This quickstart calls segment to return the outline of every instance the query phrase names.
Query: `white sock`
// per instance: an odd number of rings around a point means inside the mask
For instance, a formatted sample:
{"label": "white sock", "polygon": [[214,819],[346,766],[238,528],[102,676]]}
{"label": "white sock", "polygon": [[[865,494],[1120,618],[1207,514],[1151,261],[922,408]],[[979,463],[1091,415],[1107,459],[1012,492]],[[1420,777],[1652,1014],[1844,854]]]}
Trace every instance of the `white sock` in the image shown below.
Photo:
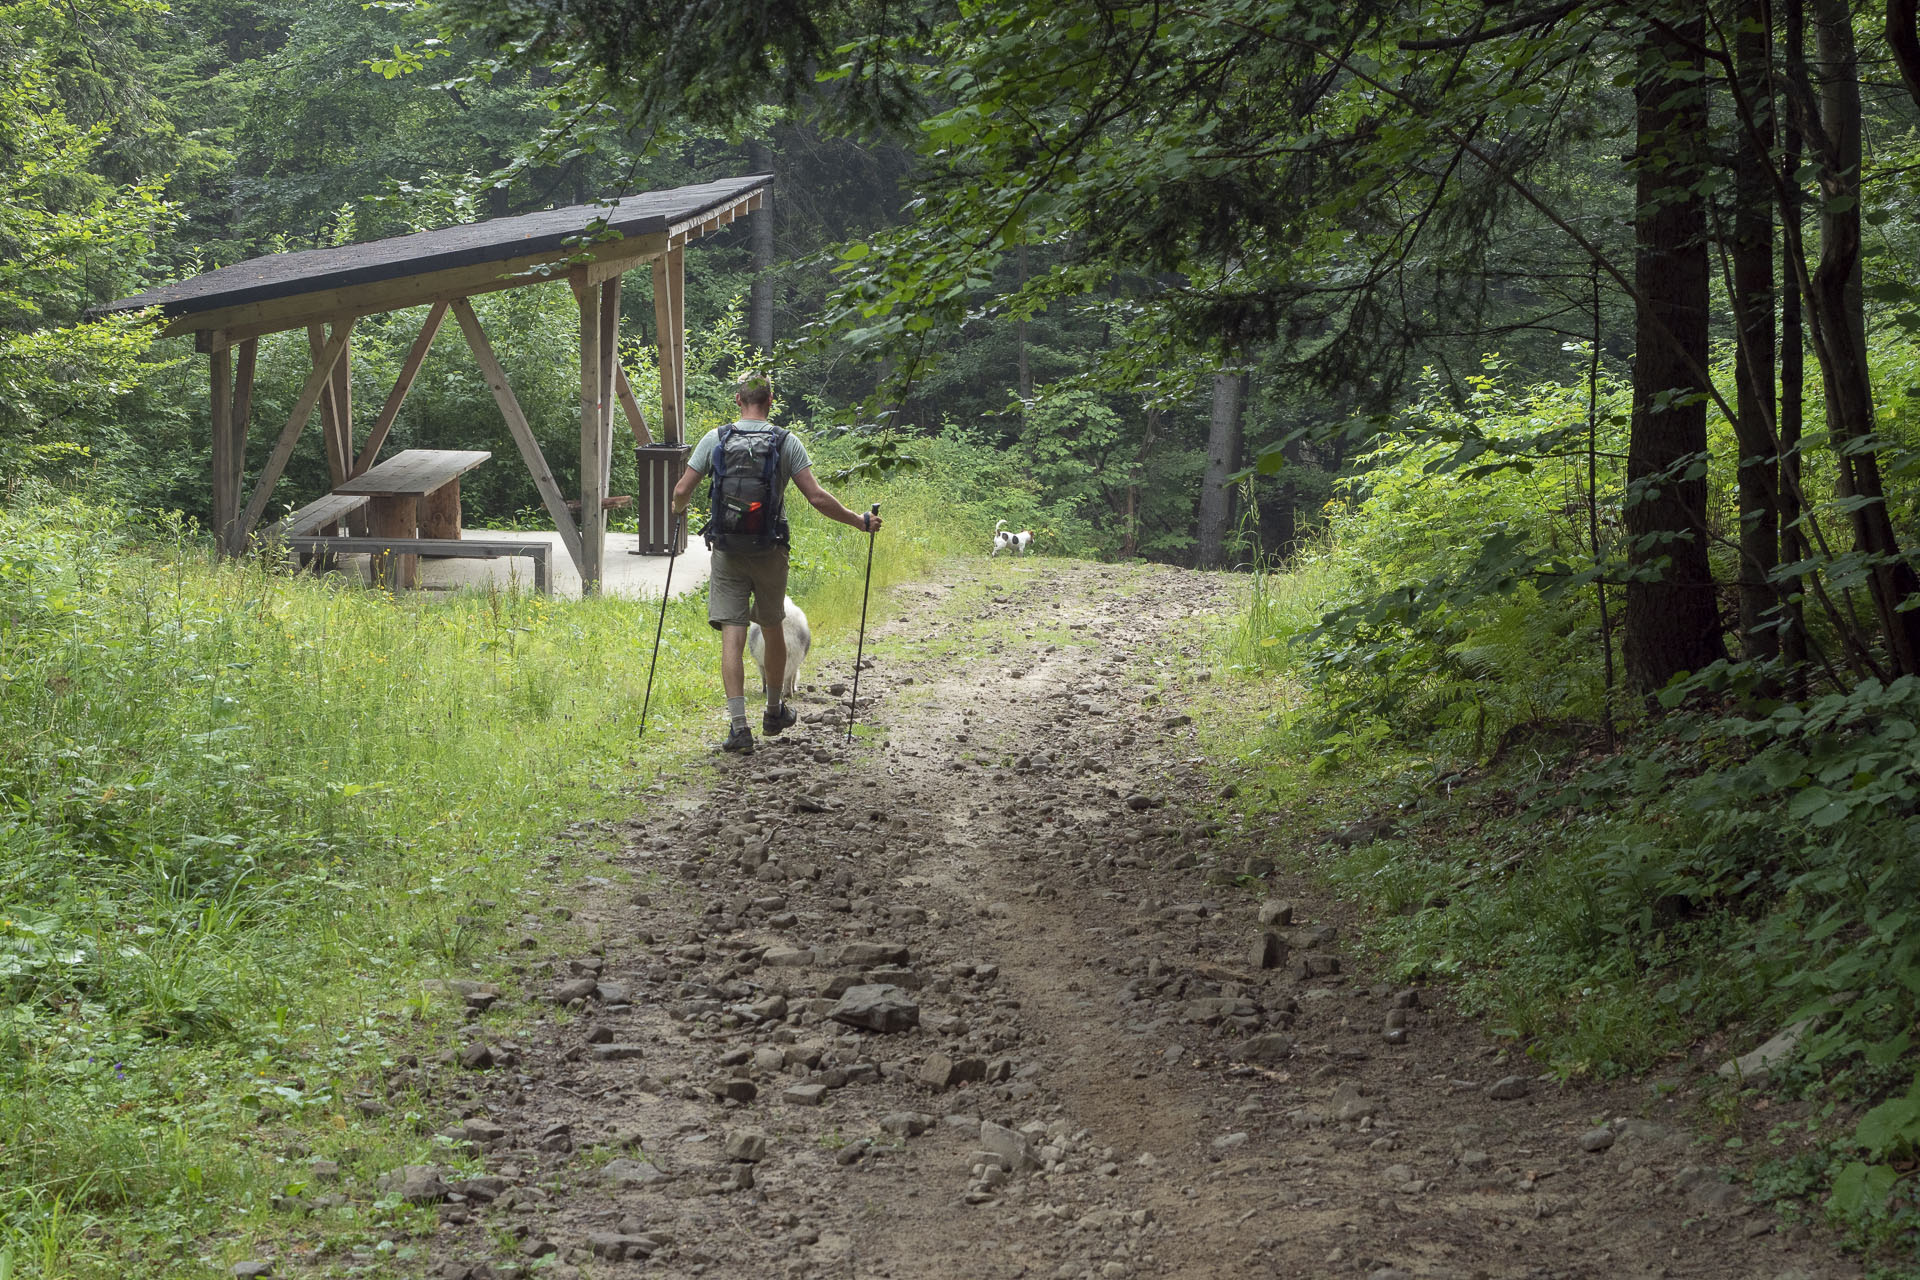
{"label": "white sock", "polygon": [[766,698],[766,707],[768,711],[777,713],[783,706],[783,699],[777,690],[768,690]]}
{"label": "white sock", "polygon": [[736,731],[747,727],[747,720],[745,707],[746,701],[744,696],[726,698],[727,713],[730,719],[732,729]]}

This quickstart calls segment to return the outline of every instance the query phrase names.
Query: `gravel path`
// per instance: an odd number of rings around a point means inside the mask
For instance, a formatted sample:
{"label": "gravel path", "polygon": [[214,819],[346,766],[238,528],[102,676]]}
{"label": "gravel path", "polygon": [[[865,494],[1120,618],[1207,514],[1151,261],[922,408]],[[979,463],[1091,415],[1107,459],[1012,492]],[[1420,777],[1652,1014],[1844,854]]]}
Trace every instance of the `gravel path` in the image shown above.
{"label": "gravel path", "polygon": [[794,730],[746,760],[718,757],[621,832],[639,889],[580,885],[575,917],[605,941],[585,955],[522,951],[523,998],[554,1005],[511,1051],[470,1030],[467,1104],[446,1131],[484,1152],[485,1178],[396,1170],[392,1189],[442,1206],[433,1273],[462,1280],[512,1276],[939,1277],[1844,1277],[1859,1271],[1755,1207],[1645,1089],[1567,1089],[1539,1077],[1449,1010],[1444,992],[1384,987],[1350,951],[1342,911],[1297,884],[1252,885],[1229,874],[1268,856],[1255,832],[1206,821],[1215,802],[1184,700],[1203,664],[1202,620],[1232,606],[1230,580],[1167,569],[1005,561],[955,566],[949,579],[902,588],[886,604],[861,698],[875,733],[847,751],[824,690]]}

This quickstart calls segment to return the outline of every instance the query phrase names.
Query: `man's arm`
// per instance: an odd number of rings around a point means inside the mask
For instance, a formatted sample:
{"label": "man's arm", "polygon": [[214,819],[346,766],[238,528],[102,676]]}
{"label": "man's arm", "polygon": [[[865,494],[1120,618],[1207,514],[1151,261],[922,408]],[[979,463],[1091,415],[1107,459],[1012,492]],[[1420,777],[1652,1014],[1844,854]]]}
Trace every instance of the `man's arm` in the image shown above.
{"label": "man's arm", "polygon": [[871,516],[871,524],[867,514],[850,510],[821,486],[810,468],[794,473],[792,480],[813,507],[827,517],[856,528],[878,530],[882,525],[882,518],[877,515]]}
{"label": "man's arm", "polygon": [[694,492],[703,477],[702,473],[688,466],[677,482],[671,496],[671,514],[676,517],[682,514],[687,510]]}

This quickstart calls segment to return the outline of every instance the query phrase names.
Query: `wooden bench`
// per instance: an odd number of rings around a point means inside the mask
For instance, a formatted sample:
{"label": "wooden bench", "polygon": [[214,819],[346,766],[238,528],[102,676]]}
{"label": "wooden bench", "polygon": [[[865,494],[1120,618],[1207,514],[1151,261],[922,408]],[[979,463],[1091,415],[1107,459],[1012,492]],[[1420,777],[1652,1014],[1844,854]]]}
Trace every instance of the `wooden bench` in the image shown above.
{"label": "wooden bench", "polygon": [[332,493],[302,507],[265,529],[259,536],[262,545],[271,545],[285,538],[306,537],[324,526],[336,523],[367,505],[369,498],[363,495]]}
{"label": "wooden bench", "polygon": [[382,580],[378,558],[425,554],[442,558],[467,558],[490,559],[523,557],[533,560],[535,589],[544,594],[551,594],[551,544],[538,540],[409,538],[372,536],[368,537],[315,536],[289,538],[289,546],[302,555],[345,554],[366,554],[376,557],[374,580]]}

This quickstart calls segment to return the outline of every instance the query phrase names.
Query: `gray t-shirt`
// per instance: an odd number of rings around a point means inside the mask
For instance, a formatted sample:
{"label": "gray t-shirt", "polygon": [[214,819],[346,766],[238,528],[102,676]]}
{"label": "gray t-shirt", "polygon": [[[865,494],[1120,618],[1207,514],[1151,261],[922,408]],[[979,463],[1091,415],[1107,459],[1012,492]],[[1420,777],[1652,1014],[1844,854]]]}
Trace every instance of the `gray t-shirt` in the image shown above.
{"label": "gray t-shirt", "polygon": [[[811,462],[805,447],[797,435],[789,431],[785,437],[777,470],[777,487],[783,492],[793,476],[810,468]],[[717,446],[719,433],[717,429],[708,432],[697,442],[686,464],[696,472],[703,475],[710,474],[712,456]],[[758,420],[740,420],[731,425],[735,428],[748,431],[772,430],[772,424]]]}

